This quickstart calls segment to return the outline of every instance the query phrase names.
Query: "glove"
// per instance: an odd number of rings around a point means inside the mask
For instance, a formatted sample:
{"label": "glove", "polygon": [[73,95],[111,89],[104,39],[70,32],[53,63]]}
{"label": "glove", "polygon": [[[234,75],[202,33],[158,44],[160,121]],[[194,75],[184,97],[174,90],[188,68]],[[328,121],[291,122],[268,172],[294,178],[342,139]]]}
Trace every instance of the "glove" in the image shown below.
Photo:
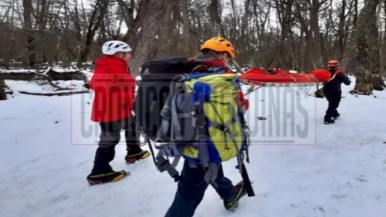
{"label": "glove", "polygon": [[85,82],[83,85],[85,88],[90,89],[91,87],[89,82]]}
{"label": "glove", "polygon": [[338,76],[343,74],[343,71],[341,70],[338,70],[334,73]]}
{"label": "glove", "polygon": [[241,91],[239,92],[238,93],[236,97],[236,102],[239,107],[243,108],[244,112],[245,111],[249,109],[249,101],[248,99],[244,97],[243,93]]}

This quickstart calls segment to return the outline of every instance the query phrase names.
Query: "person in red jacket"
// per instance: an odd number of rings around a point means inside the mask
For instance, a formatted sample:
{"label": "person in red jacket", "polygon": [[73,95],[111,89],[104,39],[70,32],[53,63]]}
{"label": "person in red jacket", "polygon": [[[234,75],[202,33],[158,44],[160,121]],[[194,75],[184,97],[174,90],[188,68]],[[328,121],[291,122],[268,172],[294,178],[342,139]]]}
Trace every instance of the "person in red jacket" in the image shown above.
{"label": "person in red jacket", "polygon": [[150,153],[141,149],[137,142],[137,135],[135,129],[135,122],[132,113],[134,101],[135,87],[135,81],[129,72],[128,65],[132,57],[132,50],[129,45],[121,41],[106,41],[102,48],[102,52],[105,56],[96,60],[95,70],[90,82],[90,88],[94,90],[94,99],[92,109],[91,120],[95,122],[99,122],[101,131],[100,138],[96,152],[93,168],[87,179],[90,184],[96,184],[119,181],[128,174],[123,170],[117,172],[112,169],[109,163],[114,159],[115,153],[115,146],[119,143],[121,130],[125,130],[125,138],[127,146],[127,154],[125,158],[127,163],[133,163],[138,160],[150,156]]}

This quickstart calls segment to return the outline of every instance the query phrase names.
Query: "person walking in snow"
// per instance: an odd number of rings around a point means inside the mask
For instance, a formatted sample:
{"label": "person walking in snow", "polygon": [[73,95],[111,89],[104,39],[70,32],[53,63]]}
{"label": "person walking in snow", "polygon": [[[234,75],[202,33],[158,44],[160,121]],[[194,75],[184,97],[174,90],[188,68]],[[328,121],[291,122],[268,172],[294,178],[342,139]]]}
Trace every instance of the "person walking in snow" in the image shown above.
{"label": "person walking in snow", "polygon": [[[202,199],[209,184],[205,180],[206,170],[209,168],[204,168],[196,162],[185,159],[181,175],[178,181],[178,188],[173,202],[164,217],[189,217],[193,216],[196,209]],[[226,67],[229,61],[233,58],[235,58],[235,53],[233,45],[226,39],[219,37],[214,37],[203,43],[201,47],[201,54],[194,60],[200,62],[209,67],[215,66],[220,67]],[[211,184],[222,199],[226,210],[233,210],[237,208],[240,198],[246,194],[246,190],[243,182],[242,181],[235,185],[233,185],[231,180],[224,176],[223,168],[220,162],[217,176]],[[240,107],[248,108],[248,101],[243,96],[242,92],[239,93],[237,101]]]}
{"label": "person walking in snow", "polygon": [[328,81],[324,84],[323,89],[324,95],[325,95],[328,102],[328,107],[326,111],[326,113],[324,117],[324,124],[333,124],[335,121],[340,115],[340,114],[337,110],[338,107],[341,100],[342,95],[341,84],[343,83],[346,85],[350,85],[351,81],[350,80],[344,72],[339,68],[340,64],[339,61],[335,60],[331,60],[329,61],[328,62],[328,67],[330,74],[331,72],[331,77],[329,81]]}
{"label": "person walking in snow", "polygon": [[105,42],[102,47],[103,58],[97,59],[94,73],[90,82],[90,88],[93,89],[95,94],[92,109],[91,120],[99,123],[101,131],[100,138],[96,152],[93,168],[87,179],[90,184],[96,184],[119,181],[127,175],[124,170],[115,172],[109,164],[114,158],[115,154],[115,146],[120,142],[120,131],[124,129],[127,148],[127,154],[125,158],[127,163],[133,163],[138,160],[150,156],[149,151],[143,151],[137,142],[137,135],[135,131],[135,119],[132,114],[135,90],[135,81],[131,75],[128,67],[129,63],[132,58],[132,49],[127,43],[115,40]]}

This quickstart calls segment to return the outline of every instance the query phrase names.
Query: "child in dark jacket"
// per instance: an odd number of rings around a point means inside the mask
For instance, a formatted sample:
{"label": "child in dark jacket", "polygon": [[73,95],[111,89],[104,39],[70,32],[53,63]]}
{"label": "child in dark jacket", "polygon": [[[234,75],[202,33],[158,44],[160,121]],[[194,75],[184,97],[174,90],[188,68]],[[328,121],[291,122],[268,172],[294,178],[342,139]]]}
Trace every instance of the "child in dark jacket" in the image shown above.
{"label": "child in dark jacket", "polygon": [[124,171],[114,171],[109,164],[114,159],[115,153],[115,146],[119,143],[121,130],[125,130],[125,138],[127,146],[127,154],[125,158],[127,163],[133,163],[137,160],[146,158],[150,155],[148,151],[143,151],[137,143],[137,135],[135,131],[135,119],[132,114],[135,90],[135,81],[130,74],[128,69],[128,65],[132,57],[130,46],[124,42],[118,41],[107,41],[102,48],[102,52],[105,56],[97,60],[93,76],[90,83],[90,87],[94,90],[94,98],[91,117],[91,121],[99,122],[101,131],[100,138],[96,152],[93,168],[87,179],[90,184],[96,184],[119,181],[128,174]]}
{"label": "child in dark jacket", "polygon": [[335,122],[335,121],[340,115],[337,110],[338,107],[342,96],[341,84],[343,83],[346,85],[350,85],[351,81],[343,71],[339,69],[340,64],[339,61],[335,60],[330,60],[328,63],[328,67],[331,74],[331,79],[325,83],[323,87],[323,91],[325,96],[328,101],[328,107],[326,113],[324,117],[324,124],[331,124]]}

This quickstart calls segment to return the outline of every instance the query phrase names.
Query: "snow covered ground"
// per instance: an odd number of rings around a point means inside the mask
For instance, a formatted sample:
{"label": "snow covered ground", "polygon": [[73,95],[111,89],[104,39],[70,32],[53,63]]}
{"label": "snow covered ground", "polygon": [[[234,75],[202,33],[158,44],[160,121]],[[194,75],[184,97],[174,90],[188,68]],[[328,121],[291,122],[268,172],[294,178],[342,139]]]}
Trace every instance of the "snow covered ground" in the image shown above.
{"label": "snow covered ground", "polygon": [[[352,87],[343,86],[343,97],[339,110],[342,118],[332,125],[321,124],[327,104],[326,100],[306,96],[303,92],[311,92],[315,89],[298,88],[295,92],[289,88],[263,88],[248,96],[253,104],[247,117],[253,133],[253,143],[250,149],[251,163],[247,165],[250,177],[254,182],[255,197],[242,199],[239,207],[234,213],[225,210],[219,197],[212,188],[208,188],[204,199],[196,211],[196,217],[234,216],[293,217],[351,217],[355,216],[378,217],[386,217],[386,143],[386,91],[373,93],[377,96],[354,96],[347,93]],[[116,148],[116,157],[112,164],[116,170],[123,169],[130,171],[132,175],[116,183],[93,186],[88,185],[86,178],[91,169],[98,135],[98,127],[89,121],[91,98],[88,94],[56,97],[32,96],[15,93],[14,97],[6,101],[0,101],[0,124],[1,128],[0,145],[0,217],[40,217],[44,216],[67,217],[100,217],[163,216],[174,198],[176,185],[168,175],[159,173],[155,168],[150,158],[133,165],[126,165],[124,161],[125,149],[123,143]],[[235,182],[240,181],[240,176],[235,168],[236,161],[224,162],[225,174]],[[14,89],[19,88],[18,84],[6,82]],[[267,120],[258,120],[265,116]]]}

